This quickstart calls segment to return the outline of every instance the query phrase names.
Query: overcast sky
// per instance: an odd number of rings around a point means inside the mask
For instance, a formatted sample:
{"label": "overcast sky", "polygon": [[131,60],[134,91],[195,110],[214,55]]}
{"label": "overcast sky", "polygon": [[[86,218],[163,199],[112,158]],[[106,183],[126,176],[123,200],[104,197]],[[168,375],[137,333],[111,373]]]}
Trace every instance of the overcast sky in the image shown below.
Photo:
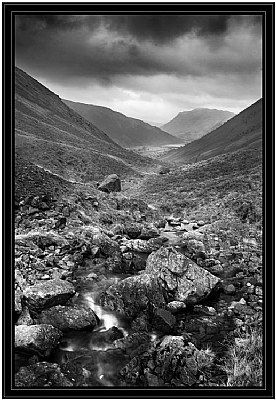
{"label": "overcast sky", "polygon": [[224,109],[238,113],[261,97],[262,53],[261,18],[257,16],[204,15],[117,15],[113,16],[73,15],[16,16],[16,65],[34,77],[61,97],[69,100],[109,107],[126,115],[152,122],[167,122],[181,111],[202,107]]}

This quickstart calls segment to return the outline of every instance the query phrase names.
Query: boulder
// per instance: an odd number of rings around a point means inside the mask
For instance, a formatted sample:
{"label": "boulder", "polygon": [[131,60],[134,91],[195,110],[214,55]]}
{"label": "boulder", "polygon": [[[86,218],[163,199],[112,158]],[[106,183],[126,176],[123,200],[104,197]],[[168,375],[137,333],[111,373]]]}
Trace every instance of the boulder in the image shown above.
{"label": "boulder", "polygon": [[148,256],[145,273],[155,277],[161,280],[163,288],[173,297],[172,300],[180,301],[186,304],[195,304],[207,297],[216,286],[220,280],[220,279],[214,276],[206,270],[200,267],[195,263],[184,255],[172,247],[163,247]]}
{"label": "boulder", "polygon": [[140,239],[148,240],[149,239],[157,237],[160,235],[160,231],[152,224],[147,224],[149,225],[144,225],[141,230],[141,232],[139,238]]}
{"label": "boulder", "polygon": [[230,295],[234,295],[236,293],[236,289],[234,285],[232,284],[228,284],[223,285],[223,292],[226,294]]}
{"label": "boulder", "polygon": [[170,172],[170,168],[165,166],[160,166],[159,171],[158,169],[158,173],[162,175],[167,174]]}
{"label": "boulder", "polygon": [[39,324],[48,324],[53,326],[57,328],[62,331],[75,330],[82,330],[86,329],[93,330],[96,325],[98,319],[94,312],[88,307],[80,305],[68,306],[64,306],[58,305],[42,311],[38,318]]}
{"label": "boulder", "polygon": [[64,305],[75,293],[74,286],[70,283],[60,279],[51,279],[53,280],[44,281],[28,287],[24,290],[23,295],[23,300],[28,307],[30,311],[36,311],[51,307],[59,304]]}
{"label": "boulder", "polygon": [[15,326],[15,349],[27,352],[35,353],[44,356],[49,356],[53,349],[58,345],[59,341],[62,336],[62,332],[56,328],[50,325],[43,324],[41,325],[29,325],[31,326],[23,325]]}
{"label": "boulder", "polygon": [[92,245],[98,247],[99,249],[101,254],[107,257],[114,256],[119,256],[121,252],[120,251],[120,247],[118,243],[111,239],[105,234],[99,231],[99,232],[93,234]]}
{"label": "boulder", "polygon": [[108,193],[113,192],[120,192],[121,190],[121,183],[120,179],[116,174],[112,174],[112,175],[107,176],[102,183],[98,186],[98,190]]}
{"label": "boulder", "polygon": [[170,311],[163,309],[158,308],[160,309],[157,309],[154,315],[152,324],[154,328],[158,331],[160,331],[166,333],[171,333],[176,322],[176,318],[174,317]]}
{"label": "boulder", "polygon": [[150,314],[154,308],[163,307],[165,304],[162,288],[159,280],[152,276],[147,274],[142,274],[142,275],[130,277],[124,279],[115,285],[110,286],[102,296],[102,305],[106,306],[127,316],[134,317],[138,315],[143,311]]}
{"label": "boulder", "polygon": [[69,381],[63,373],[62,373],[59,365],[55,363],[40,362],[32,365],[21,367],[19,371],[15,375],[15,387],[71,387],[73,386],[73,383]]}

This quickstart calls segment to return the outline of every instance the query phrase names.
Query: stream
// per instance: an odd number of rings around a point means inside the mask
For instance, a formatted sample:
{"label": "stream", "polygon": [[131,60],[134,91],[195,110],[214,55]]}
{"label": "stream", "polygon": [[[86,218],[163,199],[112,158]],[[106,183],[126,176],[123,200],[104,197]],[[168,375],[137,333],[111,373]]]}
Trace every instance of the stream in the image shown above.
{"label": "stream", "polygon": [[[99,319],[98,325],[92,332],[84,331],[72,331],[64,334],[62,341],[57,349],[51,356],[50,362],[55,362],[59,364],[68,363],[69,367],[79,368],[79,373],[82,372],[82,381],[81,386],[122,386],[123,384],[120,379],[119,372],[130,360],[128,355],[122,349],[114,347],[114,340],[118,339],[122,339],[128,336],[130,331],[130,321],[118,313],[106,309],[97,303],[97,296],[101,293],[108,287],[132,275],[130,274],[113,274],[107,273],[106,269],[100,265],[95,265],[94,261],[88,259],[76,272],[76,280],[82,283],[77,287],[78,295],[74,303],[88,306],[93,310]],[[176,245],[181,235],[186,231],[193,230],[193,223],[171,226],[167,223],[160,236],[167,239],[166,244],[172,245]],[[151,332],[151,340],[155,340],[157,336],[155,332]],[[92,274],[96,279],[88,280],[84,279]]]}

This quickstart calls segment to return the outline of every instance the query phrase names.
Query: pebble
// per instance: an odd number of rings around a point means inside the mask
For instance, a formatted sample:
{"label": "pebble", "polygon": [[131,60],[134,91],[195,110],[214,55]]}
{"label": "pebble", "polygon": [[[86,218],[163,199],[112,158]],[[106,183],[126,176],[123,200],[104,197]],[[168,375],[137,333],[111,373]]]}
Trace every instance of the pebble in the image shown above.
{"label": "pebble", "polygon": [[42,276],[41,279],[44,280],[49,280],[50,278],[50,276],[46,274]]}

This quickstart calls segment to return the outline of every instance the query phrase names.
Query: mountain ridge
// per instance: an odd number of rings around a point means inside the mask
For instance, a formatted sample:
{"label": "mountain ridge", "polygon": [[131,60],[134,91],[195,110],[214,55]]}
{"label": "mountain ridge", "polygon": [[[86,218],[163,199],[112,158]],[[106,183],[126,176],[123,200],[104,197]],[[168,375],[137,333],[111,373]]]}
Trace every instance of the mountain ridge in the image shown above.
{"label": "mountain ridge", "polygon": [[113,110],[107,107],[89,104],[62,99],[63,102],[68,106],[88,120],[100,129],[107,133],[112,140],[123,147],[130,148],[149,145],[162,145],[180,143],[183,141],[168,133],[163,131],[159,128],[141,120],[136,118],[126,116],[125,114]]}
{"label": "mountain ridge", "polygon": [[250,147],[261,148],[262,132],[262,99],[260,99],[237,115],[226,122],[215,130],[192,142],[178,149],[170,151],[161,157],[163,161],[172,162],[180,165],[182,164],[191,163],[210,158],[222,154]]}

